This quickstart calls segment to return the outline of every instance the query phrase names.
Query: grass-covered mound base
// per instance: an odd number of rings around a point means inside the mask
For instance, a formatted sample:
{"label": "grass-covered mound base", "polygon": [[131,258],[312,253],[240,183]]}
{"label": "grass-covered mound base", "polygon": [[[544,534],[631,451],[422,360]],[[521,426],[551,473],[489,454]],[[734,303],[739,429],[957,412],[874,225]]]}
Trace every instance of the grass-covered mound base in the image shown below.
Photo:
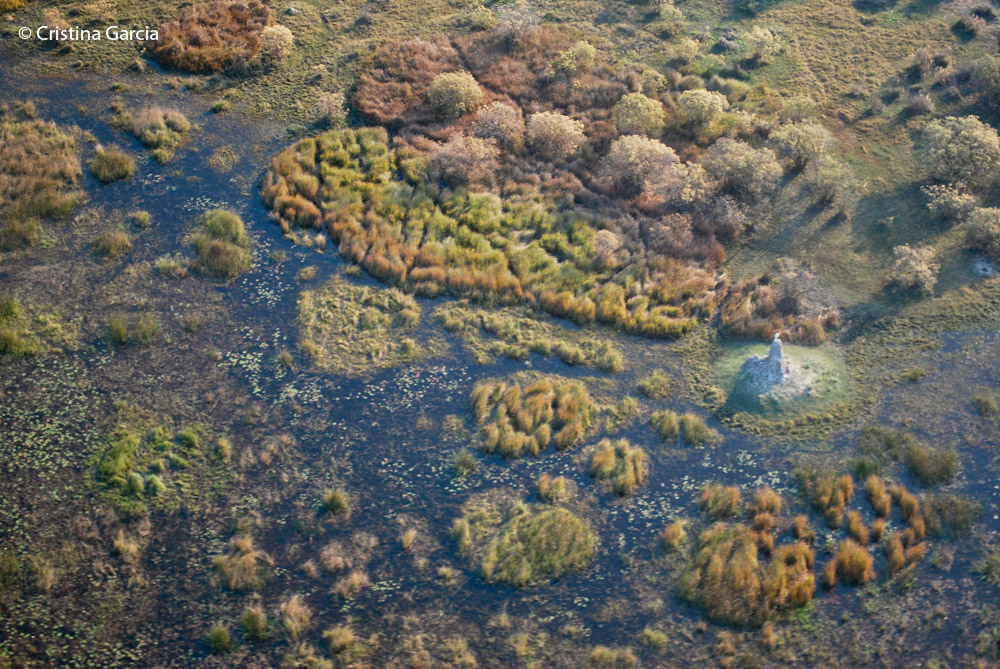
{"label": "grass-covered mound base", "polygon": [[470,499],[464,506],[464,514],[453,523],[452,533],[460,551],[471,556],[478,565],[484,578],[492,583],[502,582],[518,587],[540,585],[566,574],[582,571],[591,561],[597,549],[597,537],[588,521],[566,508],[544,505],[527,505],[503,491],[490,491]]}
{"label": "grass-covered mound base", "polygon": [[754,355],[767,356],[768,347],[757,342],[723,345],[713,368],[713,377],[716,386],[722,390],[726,398],[724,409],[727,413],[752,413],[774,420],[812,413],[819,413],[841,402],[850,391],[850,376],[843,361],[830,347],[814,348],[785,344],[783,353],[790,359],[792,374],[786,381],[759,395],[750,389],[741,371],[746,360]]}
{"label": "grass-covered mound base", "polygon": [[318,289],[301,291],[298,302],[299,346],[318,370],[351,376],[415,361],[442,346],[437,339],[418,344],[411,334],[420,322],[421,308],[414,299],[398,290],[356,284],[340,277],[335,277]]}

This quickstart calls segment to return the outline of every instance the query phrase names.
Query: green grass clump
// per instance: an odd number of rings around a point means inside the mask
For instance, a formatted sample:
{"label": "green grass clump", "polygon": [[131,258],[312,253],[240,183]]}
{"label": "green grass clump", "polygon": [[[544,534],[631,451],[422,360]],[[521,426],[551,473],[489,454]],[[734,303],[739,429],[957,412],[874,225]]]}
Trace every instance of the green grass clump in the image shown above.
{"label": "green grass clump", "polygon": [[132,472],[141,437],[139,433],[121,428],[112,434],[108,448],[98,465],[98,473],[101,478],[113,485],[124,487]]}
{"label": "green grass clump", "polygon": [[905,453],[905,461],[911,474],[925,485],[936,485],[953,480],[958,473],[959,465],[959,457],[957,452],[954,448],[936,449],[915,442],[909,446]]}
{"label": "green grass clump", "polygon": [[266,613],[262,607],[258,605],[253,605],[246,608],[242,615],[241,620],[245,637],[253,641],[259,641],[264,639],[268,633],[268,621]]}
{"label": "green grass clump", "polygon": [[533,352],[545,356],[556,356],[566,364],[592,367],[611,373],[620,371],[624,365],[624,358],[620,350],[609,342],[584,336],[580,332],[556,325],[538,317],[537,313],[522,307],[507,307],[495,310],[471,307],[464,301],[443,303],[435,308],[434,316],[448,331],[458,334],[481,362],[487,362],[492,355],[501,355],[514,359],[523,359]]}
{"label": "green grass clump", "polygon": [[662,440],[672,442],[676,440],[680,434],[679,414],[669,410],[655,412],[651,417],[650,422],[653,428]]}
{"label": "green grass clump", "polygon": [[485,578],[492,583],[501,582],[518,587],[538,584],[565,574],[581,570],[591,561],[596,549],[597,539],[588,523],[564,508],[547,508],[534,511],[527,509],[513,516],[502,529],[500,534],[485,548],[481,563],[481,570]]}
{"label": "green grass clump", "polygon": [[29,326],[27,314],[22,304],[17,298],[5,297],[0,300],[0,356],[19,358],[36,354],[39,349],[39,343],[35,335]]}
{"label": "green grass clump", "polygon": [[656,370],[640,380],[638,384],[639,390],[646,396],[652,399],[660,399],[668,396],[671,388],[671,379],[661,370]]}
{"label": "green grass clump", "polygon": [[199,256],[200,266],[202,270],[224,279],[233,279],[249,270],[251,263],[250,243],[242,219],[233,212],[223,209],[215,209],[204,212],[199,222],[199,229],[190,235],[190,241]]}
{"label": "green grass clump", "polygon": [[679,424],[680,432],[686,442],[693,446],[701,446],[710,443],[716,442],[721,438],[718,432],[708,427],[706,423],[696,415],[690,413],[686,413],[679,417]]}
{"label": "green grass clump", "polygon": [[975,522],[982,514],[982,507],[979,503],[961,496],[949,493],[937,493],[924,496],[921,506],[922,516],[925,523],[927,532],[930,536],[947,538],[963,536],[970,532]]}
{"label": "green grass clump", "polygon": [[925,372],[922,368],[916,367],[905,370],[902,376],[902,381],[909,383],[916,383],[923,379]]}
{"label": "green grass clump", "polygon": [[490,453],[497,452],[508,459],[526,455],[536,456],[548,447],[550,441],[559,451],[568,448],[582,441],[591,423],[591,414],[594,404],[584,385],[580,382],[547,377],[528,385],[523,390],[518,382],[485,382],[478,384],[473,391],[471,401],[473,415],[476,423],[483,426],[480,435],[483,449]]}
{"label": "green grass clump", "polygon": [[143,109],[133,115],[125,114],[119,118],[119,123],[127,127],[132,134],[144,145],[152,150],[153,157],[161,164],[166,163],[172,156],[174,152],[184,141],[191,129],[191,124],[183,114],[176,110],[168,109],[152,106]]}
{"label": "green grass clump", "polygon": [[32,114],[25,111],[19,115],[15,110],[28,107],[23,105],[10,112],[6,106],[0,111],[0,212],[0,249],[9,250],[30,246],[42,238],[41,220],[66,217],[84,199],[79,187],[82,171],[73,138],[59,130],[55,124],[31,118]]}
{"label": "green grass clump", "polygon": [[21,565],[14,550],[4,549],[0,549],[0,595],[9,590],[11,590],[19,584],[22,573]]}
{"label": "green grass clump", "polygon": [[136,210],[129,213],[129,217],[136,226],[142,229],[148,229],[151,224],[151,215],[148,211],[142,210]]}
{"label": "green grass clump", "polygon": [[587,666],[596,669],[627,669],[639,666],[639,662],[633,651],[629,647],[619,648],[614,648],[598,645],[593,648],[588,658]]}
{"label": "green grass clump", "polygon": [[464,478],[478,469],[478,462],[473,453],[467,449],[462,448],[454,452],[452,458],[452,464],[455,474],[458,478]]}
{"label": "green grass clump", "polygon": [[98,147],[95,154],[90,163],[90,169],[95,178],[104,184],[132,178],[134,176],[136,167],[134,159],[119,149],[106,149]]}
{"label": "green grass clump", "polygon": [[297,305],[299,332],[299,346],[317,369],[355,376],[374,369],[392,366],[415,360],[428,353],[424,348],[402,335],[419,325],[421,309],[416,300],[397,289],[386,289],[360,285],[337,276],[318,289],[301,291]]}
{"label": "green grass clump", "polygon": [[101,235],[92,243],[95,250],[99,255],[114,259],[119,257],[130,251],[132,247],[130,235],[127,230],[122,228],[110,231]]}
{"label": "green grass clump", "polygon": [[552,477],[547,474],[543,474],[538,479],[536,484],[539,496],[543,501],[554,504],[565,503],[575,497],[577,491],[576,484],[571,480],[564,476],[560,476]]}
{"label": "green grass clump", "polygon": [[741,497],[739,488],[735,486],[726,486],[722,484],[714,483],[705,486],[702,490],[698,502],[699,508],[713,520],[728,518],[738,515],[741,507],[740,498]]}
{"label": "green grass clump", "polygon": [[217,654],[226,654],[232,651],[232,643],[229,630],[223,623],[215,623],[211,628],[206,639],[208,646],[212,653]]}
{"label": "green grass clump", "polygon": [[592,455],[589,469],[591,476],[619,495],[626,496],[632,493],[645,479],[648,473],[648,464],[645,452],[640,448],[632,445],[625,439],[614,440],[605,439],[598,443]]}
{"label": "green grass clump", "polygon": [[980,415],[987,416],[992,416],[1000,412],[1000,408],[995,397],[984,393],[973,394],[972,401],[973,406]]}
{"label": "green grass clump", "polygon": [[351,506],[350,499],[345,491],[339,489],[325,491],[322,499],[323,509],[333,517],[345,519],[349,518],[351,513]]}

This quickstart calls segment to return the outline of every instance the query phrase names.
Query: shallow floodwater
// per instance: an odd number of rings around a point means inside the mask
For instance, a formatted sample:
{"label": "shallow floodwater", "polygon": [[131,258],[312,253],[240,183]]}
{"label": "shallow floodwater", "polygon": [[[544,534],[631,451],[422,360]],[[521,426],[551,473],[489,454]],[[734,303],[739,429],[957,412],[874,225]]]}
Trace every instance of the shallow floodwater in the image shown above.
{"label": "shallow floodwater", "polygon": [[[630,499],[618,500],[597,491],[577,450],[510,462],[495,456],[480,456],[480,470],[462,482],[454,478],[449,457],[455,448],[471,445],[471,434],[450,436],[441,428],[445,415],[468,417],[468,394],[479,380],[530,370],[576,377],[608,376],[537,355],[479,365],[450,333],[448,355],[354,379],[310,372],[299,355],[293,370],[278,370],[268,362],[280,348],[295,349],[296,272],[309,264],[318,268],[315,287],[344,264],[332,248],[322,254],[292,246],[268,220],[255,188],[268,157],[292,140],[282,128],[258,120],[249,125],[238,113],[212,114],[204,97],[157,87],[148,95],[146,80],[135,76],[134,90],[110,93],[106,79],[86,74],[72,80],[25,80],[7,60],[0,72],[0,100],[34,99],[41,117],[94,133],[100,143],[121,145],[138,158],[137,176],[128,182],[101,186],[85,171],[86,208],[150,211],[154,227],[137,238],[157,255],[185,251],[184,236],[202,210],[217,206],[231,207],[244,217],[255,245],[255,268],[234,283],[216,287],[240,345],[227,348],[218,362],[250,396],[266,405],[293,404],[273,430],[292,434],[297,440],[296,493],[270,504],[259,498],[253,474],[235,484],[237,505],[229,516],[258,512],[267,519],[258,541],[280,566],[260,594],[269,603],[291,592],[304,592],[321,629],[351,616],[356,631],[366,635],[383,630],[384,621],[409,614],[463,620],[465,634],[486,633],[489,621],[503,611],[553,634],[567,622],[582,626],[586,645],[638,646],[637,637],[653,615],[636,601],[659,592],[667,619],[696,622],[703,614],[677,599],[658,576],[657,534],[676,516],[696,516],[695,500],[703,482],[716,480],[749,488],[767,484],[794,497],[793,467],[802,453],[851,453],[856,429],[823,443],[776,445],[709,422],[725,436],[721,445],[700,449],[664,447],[644,420],[634,420],[607,436],[625,436],[651,455],[650,478]],[[449,526],[470,494],[504,485],[533,498],[535,479],[542,474],[570,476],[593,502],[600,547],[595,563],[584,572],[543,587],[520,590],[487,584],[457,551],[449,537]],[[211,556],[221,551],[231,532],[216,520],[194,534],[195,519],[154,513],[159,531],[148,560],[182,585],[159,593],[155,605],[163,621],[164,647],[150,651],[158,664],[186,666],[192,657],[205,657],[203,615],[219,603],[246,599],[205,588]],[[963,439],[963,474],[954,487],[985,505],[979,528],[992,536],[999,528],[1000,489],[996,483],[995,432],[969,427],[969,415],[942,412],[934,440]],[[199,128],[165,167],[153,163],[136,140],[110,124],[112,96],[132,107],[152,103],[179,107]],[[330,578],[308,581],[296,568],[331,538],[345,539],[363,530],[381,541],[368,568],[374,585],[350,601],[329,595]],[[315,504],[308,481],[323,481],[332,468],[357,499],[350,523],[312,536],[294,521],[304,505]],[[930,378],[952,374],[989,388],[1000,387],[1000,366],[964,365],[964,347],[972,340],[992,351],[998,349],[995,328],[987,332],[949,335],[926,365]],[[926,561],[918,567],[917,579],[942,579],[945,593],[963,613],[986,603],[1000,607],[1000,597],[971,577],[970,566],[979,556],[968,540],[948,572],[935,572]],[[841,585],[830,594],[818,589],[815,604],[826,622],[861,617],[869,598]],[[920,652],[970,651],[962,613],[923,633]],[[430,569],[419,570],[397,544],[403,517],[424,523]],[[914,406],[897,399],[901,390],[889,389],[878,411],[885,420],[899,423]],[[623,348],[657,351],[667,367],[679,365],[675,346],[621,337]],[[212,150],[230,145],[240,157],[230,173],[219,173],[207,164]],[[103,343],[64,356],[84,367],[104,365]],[[433,577],[437,566],[445,564],[461,569],[458,585],[448,585]],[[704,411],[688,400],[651,401],[651,407]],[[621,387],[630,388],[650,369],[626,367]],[[434,301],[420,299],[424,312],[421,328],[439,328],[429,314]],[[482,667],[504,665],[479,648],[469,637]],[[0,544],[20,539],[21,529],[0,526]],[[958,397],[962,389],[944,380],[941,392]],[[201,615],[177,619],[176,611],[200,611]],[[969,588],[975,588],[975,603],[964,599]],[[275,261],[274,252],[286,252],[287,260]],[[233,429],[234,443],[246,437]],[[808,616],[799,629],[809,632]]]}

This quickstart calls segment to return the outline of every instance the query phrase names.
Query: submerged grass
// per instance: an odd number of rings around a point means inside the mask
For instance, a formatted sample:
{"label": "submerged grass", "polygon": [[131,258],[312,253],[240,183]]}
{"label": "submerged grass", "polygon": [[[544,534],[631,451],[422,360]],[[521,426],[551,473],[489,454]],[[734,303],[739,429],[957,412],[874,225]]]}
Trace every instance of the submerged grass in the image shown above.
{"label": "submerged grass", "polygon": [[359,285],[346,278],[335,277],[318,289],[301,291],[298,301],[299,346],[318,370],[355,376],[375,370],[416,361],[439,349],[440,343],[434,340],[419,344],[404,335],[413,332],[420,322],[421,309],[416,300],[396,289]]}

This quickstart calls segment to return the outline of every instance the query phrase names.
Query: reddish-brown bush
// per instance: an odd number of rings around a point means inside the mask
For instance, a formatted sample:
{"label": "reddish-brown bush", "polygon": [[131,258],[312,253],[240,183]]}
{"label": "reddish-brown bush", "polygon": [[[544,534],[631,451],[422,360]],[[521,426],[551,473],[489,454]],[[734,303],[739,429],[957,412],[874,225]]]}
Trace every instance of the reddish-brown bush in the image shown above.
{"label": "reddish-brown bush", "polygon": [[240,1],[236,0],[214,0],[210,2],[185,6],[177,18],[160,26],[157,41],[148,44],[152,57],[165,66],[196,73],[218,72],[250,63],[261,47],[261,32],[274,23],[273,14],[267,6],[257,0]]}

